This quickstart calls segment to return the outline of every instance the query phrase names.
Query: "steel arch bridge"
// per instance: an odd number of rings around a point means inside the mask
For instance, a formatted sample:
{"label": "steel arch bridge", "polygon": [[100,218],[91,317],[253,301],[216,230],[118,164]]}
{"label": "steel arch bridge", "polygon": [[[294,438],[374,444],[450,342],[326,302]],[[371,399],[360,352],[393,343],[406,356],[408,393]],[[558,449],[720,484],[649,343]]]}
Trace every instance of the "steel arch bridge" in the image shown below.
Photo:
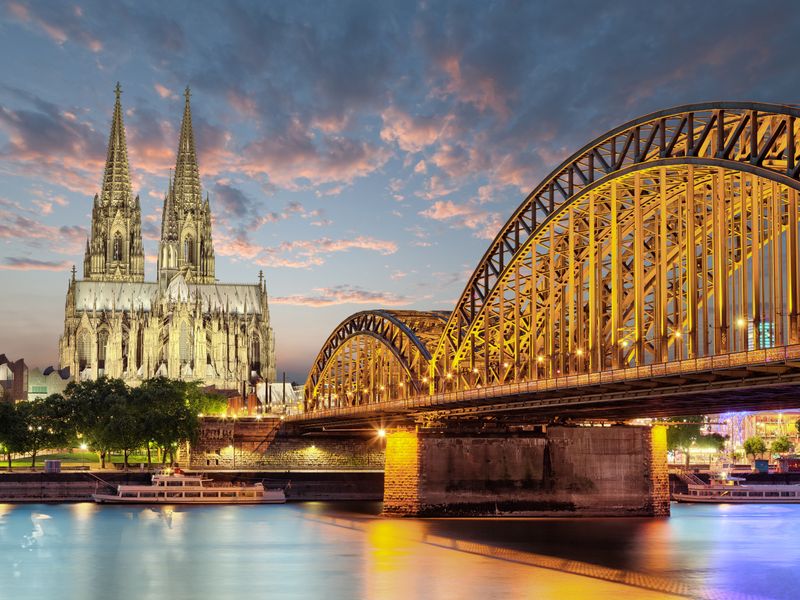
{"label": "steel arch bridge", "polygon": [[[427,395],[494,389],[522,383],[540,390],[545,381],[627,371],[631,379],[643,369],[734,357],[740,364],[768,358],[800,343],[798,325],[800,291],[798,261],[798,191],[800,187],[800,132],[796,123],[800,109],[790,106],[749,103],[715,103],[682,106],[648,115],[625,124],[592,141],[563,162],[532,191],[499,232],[474,271],[432,349],[427,372]],[[319,354],[325,354],[333,336]]]}
{"label": "steel arch bridge", "polygon": [[449,313],[440,311],[410,311],[374,310],[356,313],[343,321],[329,337],[317,357],[307,380],[311,410],[368,404],[399,399],[426,393],[429,379],[431,351],[440,338]]}

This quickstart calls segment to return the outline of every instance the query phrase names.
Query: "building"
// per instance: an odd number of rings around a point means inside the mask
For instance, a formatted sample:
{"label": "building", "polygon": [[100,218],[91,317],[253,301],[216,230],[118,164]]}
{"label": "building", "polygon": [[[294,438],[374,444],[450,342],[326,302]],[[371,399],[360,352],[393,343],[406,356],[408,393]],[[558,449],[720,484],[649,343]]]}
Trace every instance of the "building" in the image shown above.
{"label": "building", "polygon": [[104,376],[121,378],[131,385],[154,376],[199,380],[208,386],[244,392],[248,382],[275,379],[274,336],[270,323],[266,286],[261,273],[257,284],[224,284],[216,282],[209,196],[203,198],[193,135],[189,91],[187,87],[174,174],[164,197],[156,282],[144,281],[144,252],[142,244],[140,202],[132,193],[120,93],[118,84],[101,192],[94,197],[90,237],[87,241],[82,280],[73,271],[66,298],[64,331],[59,344],[61,368],[69,368],[79,381]]}
{"label": "building", "polygon": [[27,395],[28,368],[23,358],[15,361],[8,359],[5,354],[0,354],[0,401],[5,401],[16,402],[25,399]]}
{"label": "building", "polygon": [[65,368],[58,370],[51,366],[43,370],[37,367],[33,369],[29,370],[28,377],[27,400],[34,400],[44,398],[53,394],[62,394],[68,385],[73,379],[70,374],[69,368]]}

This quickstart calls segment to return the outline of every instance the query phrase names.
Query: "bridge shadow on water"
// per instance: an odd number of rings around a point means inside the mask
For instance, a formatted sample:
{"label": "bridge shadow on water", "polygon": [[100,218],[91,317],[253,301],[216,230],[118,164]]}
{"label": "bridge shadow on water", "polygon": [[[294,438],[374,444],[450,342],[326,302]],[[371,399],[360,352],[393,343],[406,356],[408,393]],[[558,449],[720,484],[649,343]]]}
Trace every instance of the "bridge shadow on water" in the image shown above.
{"label": "bridge shadow on water", "polygon": [[304,518],[321,524],[362,532],[375,552],[393,556],[422,547],[461,553],[585,578],[586,589],[595,591],[590,583],[611,582],[633,589],[633,598],[665,596],[700,598],[793,598],[800,583],[795,567],[800,562],[800,549],[795,541],[800,533],[800,524],[793,523],[800,515],[800,506],[787,505],[777,506],[694,506],[673,504],[671,518],[539,518],[395,519],[380,517],[381,503],[309,503],[304,506]]}

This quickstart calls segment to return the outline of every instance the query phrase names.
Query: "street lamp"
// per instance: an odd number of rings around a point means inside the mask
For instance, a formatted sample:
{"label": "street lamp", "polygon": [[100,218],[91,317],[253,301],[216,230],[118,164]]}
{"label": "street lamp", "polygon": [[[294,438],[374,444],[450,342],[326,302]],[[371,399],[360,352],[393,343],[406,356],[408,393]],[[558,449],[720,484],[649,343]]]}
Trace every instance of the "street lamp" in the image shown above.
{"label": "street lamp", "polygon": [[[88,449],[88,445],[85,443],[81,443],[79,447],[84,452]],[[86,465],[85,454],[86,453],[82,454],[82,468],[85,468]]]}

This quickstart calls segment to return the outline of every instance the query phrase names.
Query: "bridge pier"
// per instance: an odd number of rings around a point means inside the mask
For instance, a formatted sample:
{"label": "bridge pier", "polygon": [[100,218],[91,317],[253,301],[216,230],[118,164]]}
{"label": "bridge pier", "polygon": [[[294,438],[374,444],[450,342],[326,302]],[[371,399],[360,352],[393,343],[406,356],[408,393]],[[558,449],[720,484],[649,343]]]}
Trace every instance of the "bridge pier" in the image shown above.
{"label": "bridge pier", "polygon": [[666,431],[663,426],[563,427],[547,427],[546,432],[498,432],[486,433],[398,429],[387,433],[384,494],[384,514],[395,516],[454,516],[519,515],[554,516],[667,516],[669,512],[669,491],[666,458]]}

